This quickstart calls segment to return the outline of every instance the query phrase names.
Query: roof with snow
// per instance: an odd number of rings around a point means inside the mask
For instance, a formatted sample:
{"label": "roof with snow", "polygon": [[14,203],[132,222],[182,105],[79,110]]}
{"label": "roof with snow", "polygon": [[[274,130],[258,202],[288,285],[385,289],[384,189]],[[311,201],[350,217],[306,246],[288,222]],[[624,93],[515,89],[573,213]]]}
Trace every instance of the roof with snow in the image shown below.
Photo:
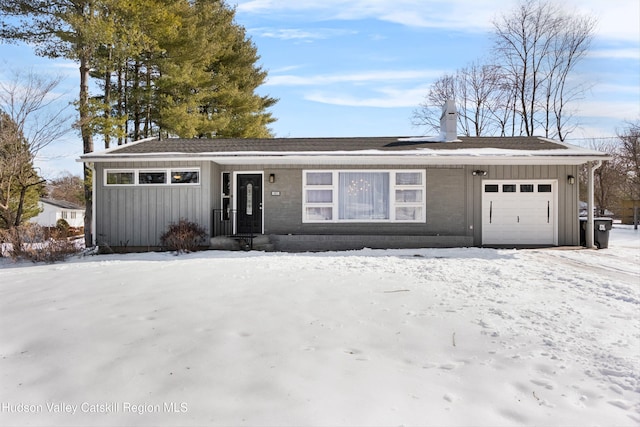
{"label": "roof with snow", "polygon": [[99,162],[145,160],[171,161],[199,158],[228,164],[235,163],[302,163],[381,164],[391,161],[400,164],[447,163],[451,164],[508,163],[568,163],[578,164],[594,160],[608,160],[608,156],[604,153],[579,147],[540,137],[459,137],[454,141],[444,141],[442,137],[353,137],[244,139],[240,138],[202,139],[147,139],[120,146],[101,152],[84,154],[80,160],[86,162]]}
{"label": "roof with snow", "polygon": [[109,152],[109,155],[125,154],[172,153],[208,153],[231,152],[326,152],[376,150],[387,151],[401,151],[414,150],[422,148],[437,150],[447,149],[451,150],[489,148],[494,148],[516,150],[544,150],[552,149],[565,150],[566,146],[545,138],[535,137],[516,137],[512,138],[488,137],[459,137],[460,142],[446,142],[428,137],[343,137],[341,138],[293,138],[247,139],[236,138],[224,139],[180,139],[146,140],[122,146]]}

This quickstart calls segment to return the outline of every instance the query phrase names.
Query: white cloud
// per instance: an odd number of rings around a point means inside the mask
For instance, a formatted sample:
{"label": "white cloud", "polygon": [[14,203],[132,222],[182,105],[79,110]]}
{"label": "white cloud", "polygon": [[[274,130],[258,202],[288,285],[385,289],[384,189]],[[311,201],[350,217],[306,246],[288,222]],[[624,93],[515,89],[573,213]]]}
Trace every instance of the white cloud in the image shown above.
{"label": "white cloud", "polygon": [[313,92],[304,96],[306,100],[327,104],[354,107],[398,108],[407,107],[417,107],[424,97],[427,92],[428,88],[424,86],[420,86],[408,89],[381,88],[374,91],[382,96],[366,97],[358,97],[342,93],[338,94],[329,94],[321,92]]}
{"label": "white cloud", "polygon": [[640,106],[638,102],[628,101],[622,101],[618,100],[614,101],[602,101],[583,101],[576,104],[575,106],[579,116],[584,117],[596,117],[612,119],[616,119],[621,122],[627,120],[636,120],[640,119]]}
{"label": "white cloud", "polygon": [[588,56],[592,58],[624,59],[640,60],[640,46],[635,48],[606,49],[593,50],[588,53]]}
{"label": "white cloud", "polygon": [[[499,14],[510,10],[518,4],[519,0],[429,0],[320,0],[290,1],[270,0],[237,0],[238,11],[242,13],[265,14],[304,14],[318,20],[334,19],[345,20],[376,19],[414,27],[444,28],[471,31],[485,31],[491,28],[491,20]],[[601,37],[637,43],[640,35],[640,3],[636,0],[565,0],[562,5],[568,12],[589,13],[598,19],[597,33]]]}
{"label": "white cloud", "polygon": [[269,70],[269,73],[282,73],[291,71],[303,68],[305,66],[301,65],[288,65],[290,66],[285,66],[275,69]]}
{"label": "white cloud", "polygon": [[568,3],[575,6],[579,11],[589,13],[595,16],[598,20],[597,31],[598,35],[605,38],[617,40],[621,40],[634,43],[637,50],[640,40],[640,3],[636,0],[611,0],[607,1],[597,0],[572,0]]}
{"label": "white cloud", "polygon": [[270,75],[266,84],[268,86],[308,86],[344,83],[394,82],[401,81],[413,81],[417,80],[422,81],[436,78],[442,74],[443,70],[394,70],[390,71],[377,71],[357,73],[335,74],[307,76],[285,75],[274,76]]}
{"label": "white cloud", "polygon": [[250,33],[261,37],[281,39],[282,40],[293,40],[306,41],[326,39],[333,37],[351,34],[355,34],[355,31],[349,31],[341,29],[332,29],[328,28],[322,29],[314,29],[313,31],[294,28],[271,28],[261,27],[250,29]]}

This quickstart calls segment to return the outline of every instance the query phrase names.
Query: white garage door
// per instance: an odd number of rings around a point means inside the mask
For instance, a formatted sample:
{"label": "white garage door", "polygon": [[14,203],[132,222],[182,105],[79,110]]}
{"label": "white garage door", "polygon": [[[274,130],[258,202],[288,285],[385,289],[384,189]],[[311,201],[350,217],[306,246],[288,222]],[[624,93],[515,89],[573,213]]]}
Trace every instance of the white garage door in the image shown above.
{"label": "white garage door", "polygon": [[557,180],[484,180],[482,187],[482,244],[491,245],[513,244],[520,245],[557,245]]}

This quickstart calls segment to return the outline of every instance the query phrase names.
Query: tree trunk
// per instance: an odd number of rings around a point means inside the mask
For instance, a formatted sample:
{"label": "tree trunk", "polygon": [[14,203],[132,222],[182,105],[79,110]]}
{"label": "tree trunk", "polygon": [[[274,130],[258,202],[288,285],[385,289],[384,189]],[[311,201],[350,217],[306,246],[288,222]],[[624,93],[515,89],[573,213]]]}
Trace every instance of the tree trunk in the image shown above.
{"label": "tree trunk", "polygon": [[140,120],[141,122],[140,113],[140,74],[139,76],[140,68],[140,64],[137,59],[134,64],[134,69],[133,84],[132,93],[134,97],[133,106],[134,111],[133,112],[134,128],[132,141],[136,141],[140,139]]}
{"label": "tree trunk", "polygon": [[[89,92],[88,87],[90,66],[89,68],[89,59],[87,53],[80,54],[80,90],[79,103],[80,127],[83,144],[83,153],[90,153],[94,150],[90,125],[89,106]],[[85,247],[93,247],[93,235],[92,224],[93,220],[92,201],[92,179],[91,168],[84,162],[84,184],[85,206],[84,229]]]}
{"label": "tree trunk", "polygon": [[105,149],[110,149],[110,137],[113,130],[111,123],[111,72],[112,54],[112,50],[113,49],[109,48],[108,58],[108,62],[106,66],[105,75],[105,79],[104,110],[105,120],[104,139]]}
{"label": "tree trunk", "polygon": [[23,186],[22,187],[20,193],[18,206],[17,208],[16,215],[14,221],[14,226],[17,227],[20,225],[21,221],[22,214],[24,207],[24,201],[26,194],[27,188],[29,187]]}
{"label": "tree trunk", "polygon": [[21,223],[24,209],[24,202],[26,197],[26,193],[29,188],[38,185],[42,184],[46,182],[46,180],[41,180],[31,184],[25,185],[21,185],[20,195],[19,197],[19,201],[14,222],[14,226],[18,227]]}

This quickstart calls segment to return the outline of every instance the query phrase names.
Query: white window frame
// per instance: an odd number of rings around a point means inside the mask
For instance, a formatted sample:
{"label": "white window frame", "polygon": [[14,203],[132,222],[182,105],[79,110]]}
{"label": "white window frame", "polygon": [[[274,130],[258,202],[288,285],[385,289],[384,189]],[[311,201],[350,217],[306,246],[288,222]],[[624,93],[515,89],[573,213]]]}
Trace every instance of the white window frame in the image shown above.
{"label": "white window frame", "polygon": [[[122,168],[124,169],[113,168],[105,169],[104,174],[103,185],[110,187],[130,187],[134,186],[147,187],[174,187],[197,186],[201,186],[201,179],[202,175],[199,167],[169,167],[167,168]],[[176,171],[183,172],[198,172],[198,183],[172,183],[171,174]],[[107,180],[108,173],[133,173],[134,177],[134,182],[130,184],[109,184]],[[144,172],[165,173],[166,179],[164,183],[139,183],[139,174]]]}
{"label": "white window frame", "polygon": [[[137,169],[135,176],[135,184],[142,186],[162,186],[170,184],[170,172],[166,169],[159,169],[153,168],[155,169]],[[140,175],[145,173],[164,174],[164,182],[143,182],[145,183],[140,182]]]}
{"label": "white window frame", "polygon": [[[137,180],[137,170],[128,168],[126,169],[105,169],[104,172],[104,181],[103,179],[104,186],[121,186],[125,187],[134,186]],[[127,184],[108,184],[108,173],[132,173],[134,182]]]}
{"label": "white window frame", "polygon": [[[338,170],[328,169],[320,170],[311,169],[302,171],[302,223],[426,223],[426,171],[422,169],[350,169]],[[339,219],[339,173],[389,173],[389,192],[388,196],[389,204],[389,219]],[[396,190],[420,190],[422,194],[422,200],[418,202],[396,202]],[[332,202],[307,202],[307,190],[332,190]],[[332,185],[311,185],[306,182],[308,173],[332,173]],[[414,185],[409,185],[396,184],[396,173],[420,173],[422,183]],[[420,216],[415,219],[396,219],[396,207],[413,207],[420,208]],[[328,208],[332,211],[331,219],[308,219],[307,208]]]}

